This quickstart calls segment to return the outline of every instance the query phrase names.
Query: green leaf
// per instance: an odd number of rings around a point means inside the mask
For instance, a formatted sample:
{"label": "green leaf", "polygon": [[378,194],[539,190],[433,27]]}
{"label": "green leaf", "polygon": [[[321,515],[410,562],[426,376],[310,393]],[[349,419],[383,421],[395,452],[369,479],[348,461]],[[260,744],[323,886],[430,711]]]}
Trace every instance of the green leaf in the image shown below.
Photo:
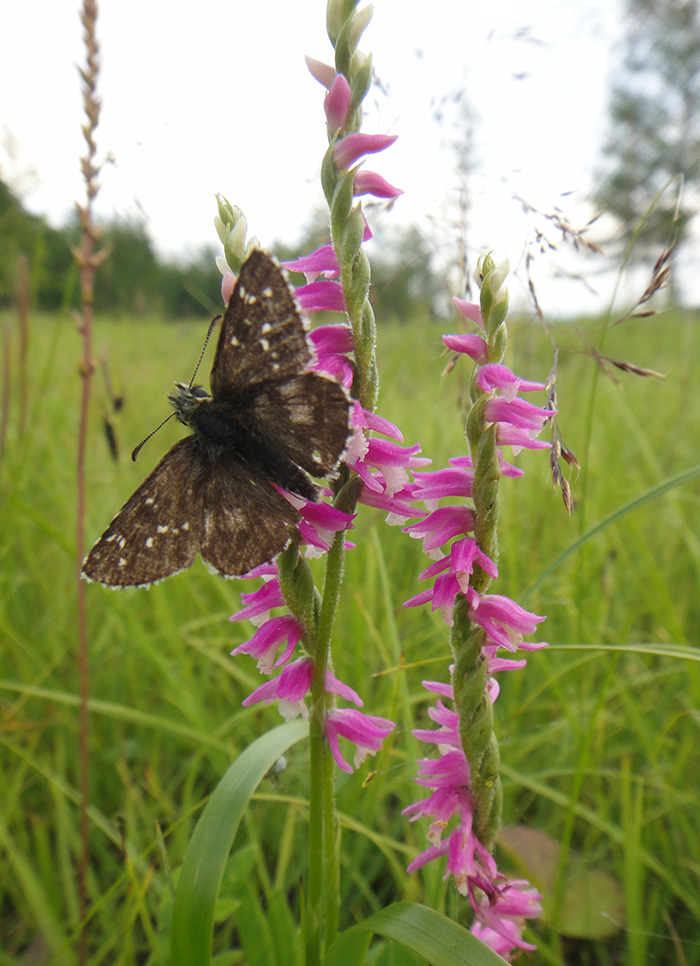
{"label": "green leaf", "polygon": [[363,962],[362,945],[356,937],[360,930],[373,933],[398,943],[421,956],[433,966],[503,966],[503,959],[456,922],[433,910],[419,904],[400,902],[391,905],[341,935],[330,950],[323,966],[358,966]]}
{"label": "green leaf", "polygon": [[363,962],[371,940],[371,933],[359,926],[354,926],[339,935],[333,944],[324,961],[324,966],[360,966]]}
{"label": "green leaf", "polygon": [[171,940],[171,966],[209,966],[211,959],[211,946],[214,909],[227,859],[242,816],[259,783],[278,758],[292,745],[309,735],[307,722],[295,722],[283,725],[260,737],[242,753],[224,774],[202,814],[191,838],[180,874],[174,901]]}

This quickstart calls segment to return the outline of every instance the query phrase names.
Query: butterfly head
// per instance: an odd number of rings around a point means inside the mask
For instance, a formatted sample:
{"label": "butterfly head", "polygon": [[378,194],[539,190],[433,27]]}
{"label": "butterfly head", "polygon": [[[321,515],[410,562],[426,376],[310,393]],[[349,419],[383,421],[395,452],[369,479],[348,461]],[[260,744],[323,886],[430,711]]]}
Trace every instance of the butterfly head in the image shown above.
{"label": "butterfly head", "polygon": [[211,396],[201,385],[190,386],[184,383],[176,382],[174,391],[170,394],[168,398],[175,411],[176,419],[186,425],[190,425],[193,415],[201,404],[210,400]]}

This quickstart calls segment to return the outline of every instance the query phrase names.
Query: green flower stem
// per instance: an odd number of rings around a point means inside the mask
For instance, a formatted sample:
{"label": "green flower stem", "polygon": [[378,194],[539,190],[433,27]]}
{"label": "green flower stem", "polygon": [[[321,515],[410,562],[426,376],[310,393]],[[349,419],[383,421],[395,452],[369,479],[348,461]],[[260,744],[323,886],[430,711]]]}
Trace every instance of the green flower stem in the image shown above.
{"label": "green flower stem", "polygon": [[[502,809],[502,788],[499,776],[500,755],[493,727],[492,703],[487,690],[487,663],[482,650],[485,637],[483,629],[470,621],[467,599],[461,596],[455,605],[451,644],[454,657],[453,684],[456,709],[459,715],[461,743],[470,768],[470,789],[475,801],[476,835],[487,848],[493,848],[501,823]],[[476,384],[477,365],[475,366],[470,385],[471,408],[467,418],[466,434],[474,469],[473,497],[475,514],[475,537],[480,548],[492,561],[497,562],[498,490],[500,475],[495,425],[486,426],[484,411],[489,397]],[[508,307],[507,290],[502,286],[508,271],[508,262],[497,265],[490,255],[480,262],[478,270],[481,284],[481,307],[488,349],[488,362],[501,363],[507,344],[506,316]],[[492,578],[476,564],[469,585],[481,595],[486,592]]]}
{"label": "green flower stem", "polygon": [[[332,705],[325,686],[326,673],[331,664],[330,640],[344,572],[345,534],[341,531],[335,537],[327,558],[322,596],[311,599],[306,590],[292,596],[298,603],[298,612],[308,615],[313,606],[313,638],[309,637],[314,659],[309,725],[310,747],[310,787],[309,874],[306,917],[306,966],[317,966],[337,935],[340,898],[339,853],[340,838],[334,791],[335,766],[325,734],[325,718]],[[354,340],[356,371],[354,389],[365,409],[375,411],[378,383],[375,353],[376,335],[374,316],[369,301],[370,265],[362,249],[364,222],[360,205],[353,203],[354,171],[339,172],[331,153],[338,135],[335,131],[321,166],[321,182],[329,206],[331,238],[340,267],[343,292]],[[371,83],[371,59],[357,54],[357,42],[371,15],[371,7],[356,13],[357,0],[329,0],[327,7],[327,30],[335,49],[336,70],[345,76],[351,87],[352,99],[344,134],[359,130],[362,119],[362,101]],[[347,475],[337,484],[335,506],[350,514],[354,511],[360,486]]]}
{"label": "green flower stem", "polygon": [[487,666],[482,650],[484,631],[469,621],[467,602],[463,597],[455,607],[455,620],[451,637],[451,644],[455,657],[453,676],[455,703],[459,716],[461,741],[471,772],[471,790],[476,806],[476,832],[479,839],[487,848],[492,848],[501,825],[502,789],[499,775],[500,755],[493,729],[493,713],[491,700],[486,689],[487,677]]}
{"label": "green flower stem", "polygon": [[311,693],[310,730],[310,801],[309,868],[306,958],[307,966],[321,962],[322,945],[329,949],[337,933],[339,909],[339,888],[338,825],[334,792],[334,763],[325,735],[324,723],[330,700],[325,688],[326,673],[330,663],[330,639],[343,577],[345,552],[345,533],[340,531],[336,536],[327,557],[322,599],[315,632],[314,671]]}

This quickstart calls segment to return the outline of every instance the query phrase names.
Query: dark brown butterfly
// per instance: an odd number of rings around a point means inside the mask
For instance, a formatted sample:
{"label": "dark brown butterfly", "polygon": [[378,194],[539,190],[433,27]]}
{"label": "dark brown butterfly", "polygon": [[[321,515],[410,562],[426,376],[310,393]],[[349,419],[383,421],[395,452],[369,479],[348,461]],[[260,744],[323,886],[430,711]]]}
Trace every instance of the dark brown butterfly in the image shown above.
{"label": "dark brown butterfly", "polygon": [[279,266],[265,253],[255,249],[244,263],[223,319],[211,375],[211,395],[200,386],[178,383],[169,398],[178,420],[194,431],[174,445],[118,513],[83,562],[82,577],[111,587],[146,586],[189,567],[199,551],[208,566],[224,576],[242,575],[277,555],[289,542],[291,529],[301,520],[298,511],[274,488],[273,483],[307,500],[318,500],[318,489],[309,476],[325,477],[335,472],[349,437],[350,401],[344,389],[330,377],[308,369],[313,353],[295,299]]}

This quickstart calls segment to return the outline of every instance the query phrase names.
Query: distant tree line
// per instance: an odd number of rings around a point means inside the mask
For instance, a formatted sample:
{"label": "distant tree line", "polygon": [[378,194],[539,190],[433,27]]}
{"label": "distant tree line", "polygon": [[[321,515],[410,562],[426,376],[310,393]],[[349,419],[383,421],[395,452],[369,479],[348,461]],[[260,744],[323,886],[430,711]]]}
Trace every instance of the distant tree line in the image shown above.
{"label": "distant tree line", "polygon": [[[117,219],[102,225],[100,243],[109,253],[99,270],[95,290],[96,311],[135,315],[157,313],[165,317],[179,318],[198,315],[219,305],[221,276],[214,262],[215,250],[204,250],[188,263],[169,262],[159,258],[143,224]],[[76,306],[78,297],[78,277],[71,249],[80,243],[77,220],[61,228],[54,228],[42,217],[28,212],[6,183],[0,179],[0,307],[7,307],[15,298],[20,254],[28,258],[31,305],[43,311],[63,310]]]}
{"label": "distant tree line", "polygon": [[[167,319],[196,317],[219,310],[221,276],[215,264],[216,248],[206,248],[188,262],[164,261],[157,253],[143,224],[117,218],[103,225],[99,243],[109,254],[96,273],[95,302],[97,312],[134,315],[154,314]],[[43,218],[28,212],[6,183],[0,179],[0,308],[9,306],[15,300],[20,254],[28,258],[31,306],[46,312],[75,308],[78,298],[78,276],[71,250],[80,243],[77,220],[61,228],[54,228]],[[372,297],[378,316],[399,320],[434,316],[437,307],[445,302],[442,283],[431,267],[431,250],[425,237],[415,227],[393,229],[382,239],[381,252],[372,255]],[[270,246],[280,260],[291,259],[310,251],[327,241],[325,217],[316,219],[295,248],[280,244]]]}

